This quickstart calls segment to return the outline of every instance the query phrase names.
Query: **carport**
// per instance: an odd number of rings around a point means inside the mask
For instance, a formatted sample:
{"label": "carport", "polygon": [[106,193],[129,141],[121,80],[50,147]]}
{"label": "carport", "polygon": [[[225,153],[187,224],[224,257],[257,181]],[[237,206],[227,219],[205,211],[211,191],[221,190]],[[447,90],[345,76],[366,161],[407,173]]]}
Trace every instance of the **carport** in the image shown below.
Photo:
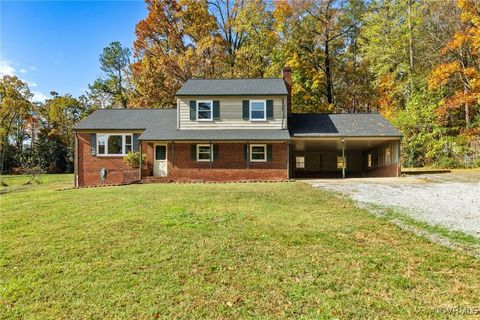
{"label": "carport", "polygon": [[398,176],[400,172],[400,145],[402,134],[378,113],[356,113],[354,114],[293,114],[290,123],[291,142],[290,147],[290,175],[295,178],[318,178],[379,177]]}

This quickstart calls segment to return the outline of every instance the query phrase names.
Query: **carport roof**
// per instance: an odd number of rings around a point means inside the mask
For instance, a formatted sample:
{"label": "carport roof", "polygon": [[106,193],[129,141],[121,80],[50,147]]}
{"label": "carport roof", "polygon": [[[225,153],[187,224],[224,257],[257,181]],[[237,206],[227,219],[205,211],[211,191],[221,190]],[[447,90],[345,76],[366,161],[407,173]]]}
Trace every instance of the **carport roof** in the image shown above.
{"label": "carport roof", "polygon": [[352,113],[330,114],[313,114],[293,114],[290,120],[290,131],[291,137],[398,137],[402,137],[401,132],[382,116],[377,113]]}

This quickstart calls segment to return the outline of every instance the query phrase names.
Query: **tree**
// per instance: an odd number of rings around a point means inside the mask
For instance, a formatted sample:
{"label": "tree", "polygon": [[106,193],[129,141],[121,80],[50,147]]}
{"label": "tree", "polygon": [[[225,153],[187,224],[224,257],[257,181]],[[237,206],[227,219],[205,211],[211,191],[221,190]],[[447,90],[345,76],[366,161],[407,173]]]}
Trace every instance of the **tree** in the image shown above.
{"label": "tree", "polygon": [[[441,106],[437,109],[437,113],[441,119],[452,122],[456,115],[463,107],[463,112],[464,126],[469,130],[472,118],[478,115],[478,108],[480,101],[480,10],[479,3],[472,0],[458,0],[457,4],[461,11],[461,19],[463,23],[461,29],[457,31],[447,45],[441,50],[441,54],[447,57],[447,61],[438,65],[433,69],[429,78],[429,85],[431,89],[435,89],[448,86],[447,94]],[[480,131],[476,126],[473,131]]]}
{"label": "tree", "polygon": [[216,24],[215,19],[208,11],[207,3],[203,1],[187,0],[182,1],[172,0],[146,0],[148,12],[147,17],[138,23],[135,30],[137,38],[134,44],[136,61],[133,66],[133,72],[137,93],[134,98],[135,106],[144,107],[172,107],[175,103],[175,93],[187,79],[194,77],[212,78],[219,71],[216,67],[221,55],[221,39],[216,32]]}
{"label": "tree", "polygon": [[103,53],[101,54],[99,59],[101,69],[104,73],[106,77],[97,79],[93,84],[89,86],[91,96],[93,100],[97,100],[102,102],[102,107],[121,107],[126,108],[129,102],[132,89],[131,80],[130,60],[131,54],[130,49],[122,46],[119,42],[112,42],[110,45],[103,49]]}
{"label": "tree", "polygon": [[[339,0],[305,1],[288,1],[284,0],[276,3],[274,14],[277,20],[275,24],[285,42],[284,47],[285,53],[280,56],[285,57],[284,63],[293,68],[293,102],[295,111],[340,111],[349,109],[347,95],[345,91],[346,86],[342,74],[347,69],[345,65],[349,59],[346,52],[354,48],[353,35],[358,33],[363,12],[363,2],[359,0],[350,2]],[[352,72],[357,70],[353,69],[348,70]]]}
{"label": "tree", "polygon": [[17,160],[26,174],[30,175],[30,179],[24,183],[25,185],[35,183],[40,183],[38,179],[37,180],[37,175],[41,174],[46,172],[47,163],[39,150],[35,148],[30,148],[17,153]]}
{"label": "tree", "polygon": [[48,161],[50,171],[66,172],[71,172],[73,167],[73,153],[74,143],[73,126],[85,116],[91,112],[90,106],[86,105],[68,94],[64,95],[58,95],[54,96],[50,99],[46,100],[39,110],[39,112],[43,120],[42,127],[39,134],[37,147],[43,148],[45,157]]}
{"label": "tree", "polygon": [[[24,127],[24,122],[31,118],[31,113],[34,105],[29,100],[32,96],[27,84],[16,77],[6,75],[0,79],[0,173],[4,173],[5,156],[7,149],[9,146],[9,137],[14,126],[20,127]],[[23,143],[19,146],[22,147]]]}

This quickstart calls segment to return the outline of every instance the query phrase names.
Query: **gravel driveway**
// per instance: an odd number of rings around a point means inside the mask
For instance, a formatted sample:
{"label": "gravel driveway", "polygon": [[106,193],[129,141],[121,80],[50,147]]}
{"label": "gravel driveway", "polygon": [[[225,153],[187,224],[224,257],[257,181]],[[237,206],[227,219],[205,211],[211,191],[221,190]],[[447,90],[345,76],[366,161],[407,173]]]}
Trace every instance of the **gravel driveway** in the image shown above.
{"label": "gravel driveway", "polygon": [[315,187],[341,192],[357,201],[395,207],[415,218],[446,227],[452,230],[462,231],[480,237],[480,171],[471,171],[465,170],[453,173],[424,175],[394,178],[378,178],[335,180],[305,180]]}

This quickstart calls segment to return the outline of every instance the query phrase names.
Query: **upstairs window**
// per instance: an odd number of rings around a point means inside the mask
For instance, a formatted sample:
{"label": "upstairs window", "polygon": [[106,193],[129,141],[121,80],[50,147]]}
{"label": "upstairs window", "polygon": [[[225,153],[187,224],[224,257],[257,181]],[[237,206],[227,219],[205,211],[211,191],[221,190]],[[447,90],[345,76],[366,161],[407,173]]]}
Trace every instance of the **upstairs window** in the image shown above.
{"label": "upstairs window", "polygon": [[262,121],[266,120],[266,100],[251,100],[250,103],[250,120],[253,121]]}
{"label": "upstairs window", "polygon": [[132,150],[132,134],[97,134],[97,154],[105,156],[121,156],[125,155]]}
{"label": "upstairs window", "polygon": [[213,101],[197,101],[197,120],[200,121],[212,121],[213,119]]}

